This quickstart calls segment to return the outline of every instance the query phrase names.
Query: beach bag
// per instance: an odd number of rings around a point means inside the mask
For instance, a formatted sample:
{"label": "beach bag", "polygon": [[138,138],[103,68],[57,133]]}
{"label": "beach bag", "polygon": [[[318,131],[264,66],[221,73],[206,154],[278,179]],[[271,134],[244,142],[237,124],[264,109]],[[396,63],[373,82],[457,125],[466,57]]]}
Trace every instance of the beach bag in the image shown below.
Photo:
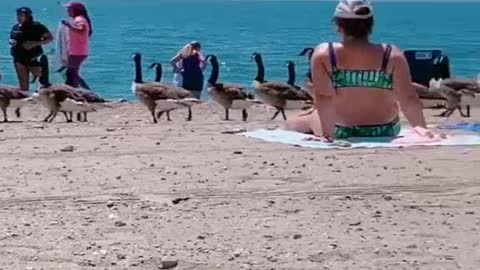
{"label": "beach bag", "polygon": [[425,86],[429,86],[429,82],[433,79],[437,80],[441,79],[445,79],[450,77],[450,65],[448,56],[444,54],[441,50],[406,50],[404,54],[408,62],[413,82],[424,85]]}

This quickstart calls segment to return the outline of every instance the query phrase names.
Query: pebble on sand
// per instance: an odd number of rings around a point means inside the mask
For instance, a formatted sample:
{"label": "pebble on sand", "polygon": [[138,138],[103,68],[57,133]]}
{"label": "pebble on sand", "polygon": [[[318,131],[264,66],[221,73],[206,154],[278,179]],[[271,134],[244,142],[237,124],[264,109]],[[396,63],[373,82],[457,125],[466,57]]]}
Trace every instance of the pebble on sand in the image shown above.
{"label": "pebble on sand", "polygon": [[161,261],[160,269],[172,269],[178,266],[178,260],[166,259],[165,259]]}
{"label": "pebble on sand", "polygon": [[75,150],[74,146],[73,146],[69,145],[71,146],[66,146],[59,150],[62,152],[73,152]]}
{"label": "pebble on sand", "polygon": [[123,227],[127,225],[125,222],[121,221],[117,221],[113,224],[117,227]]}
{"label": "pebble on sand", "polygon": [[295,234],[293,237],[294,240],[297,240],[302,238],[303,236],[300,234]]}

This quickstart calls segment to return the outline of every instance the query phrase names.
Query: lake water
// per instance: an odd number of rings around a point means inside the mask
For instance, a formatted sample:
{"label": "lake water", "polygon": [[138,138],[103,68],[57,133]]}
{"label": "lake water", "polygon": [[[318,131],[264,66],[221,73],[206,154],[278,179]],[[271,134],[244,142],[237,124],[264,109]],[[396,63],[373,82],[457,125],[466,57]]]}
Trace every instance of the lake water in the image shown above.
{"label": "lake water", "polygon": [[[285,60],[294,60],[297,64],[298,81],[302,81],[307,67],[306,60],[298,55],[302,48],[315,45],[321,42],[338,40],[330,19],[336,2],[305,1],[200,1],[122,0],[91,0],[86,1],[94,26],[91,55],[81,74],[95,91],[109,98],[133,98],[130,89],[133,71],[131,56],[135,51],[143,54],[145,67],[154,61],[165,63],[186,43],[192,40],[198,40],[202,43],[204,54],[216,54],[221,63],[221,81],[240,84],[250,87],[256,69],[249,56],[254,52],[260,52],[264,56],[267,80],[286,80]],[[374,3],[376,18],[374,40],[396,44],[403,49],[420,48],[424,49],[439,48],[445,50],[451,59],[453,75],[474,77],[480,70],[480,20],[475,19],[480,9],[480,3],[414,3],[410,2],[398,3],[381,2]],[[54,0],[16,0],[2,2],[0,10],[0,34],[5,42],[0,47],[0,66],[4,83],[16,84],[16,77],[13,70],[9,53],[8,34],[15,21],[15,8],[24,5],[31,7],[37,20],[45,24],[54,32],[58,23],[65,15],[65,10]],[[166,67],[163,80],[172,80],[171,69]],[[153,79],[153,74],[145,69],[145,79]],[[47,46],[45,51],[51,54],[54,46]],[[60,76],[53,76],[55,80],[60,81]]]}

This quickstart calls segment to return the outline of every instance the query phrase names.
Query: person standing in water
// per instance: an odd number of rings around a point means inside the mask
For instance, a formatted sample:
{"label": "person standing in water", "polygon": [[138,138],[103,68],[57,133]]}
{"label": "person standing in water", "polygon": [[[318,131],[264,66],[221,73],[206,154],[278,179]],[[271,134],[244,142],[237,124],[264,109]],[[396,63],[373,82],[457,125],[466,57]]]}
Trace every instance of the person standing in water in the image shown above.
{"label": "person standing in water", "polygon": [[373,29],[373,9],[368,0],[340,0],[336,8],[333,20],[342,39],[340,43],[327,43],[321,44],[316,48],[311,61],[311,65],[315,111],[311,114],[299,116],[286,122],[286,129],[316,135],[318,140],[330,141],[352,137],[394,137],[400,133],[399,113],[400,108],[410,124],[419,135],[431,138],[438,137],[427,129],[421,103],[413,86],[408,64],[401,50],[390,44],[374,44],[370,42],[369,37]]}
{"label": "person standing in water", "polygon": [[25,91],[29,91],[29,74],[32,73],[34,77],[40,77],[41,69],[38,59],[43,53],[42,46],[52,41],[53,39],[52,35],[46,26],[38,22],[34,21],[32,10],[27,7],[21,7],[16,10],[17,20],[17,24],[14,25],[10,33],[10,37],[11,53],[13,60],[19,83],[19,88]]}
{"label": "person standing in water", "polygon": [[[170,62],[174,68],[174,72],[181,72],[183,83],[182,81],[182,87],[187,90],[191,91],[195,98],[200,99],[203,88],[204,79],[203,72],[205,68],[205,61],[204,57],[201,52],[201,44],[196,41],[192,41],[185,46],[179,53],[172,58]],[[178,63],[181,61],[181,71],[179,69]]]}
{"label": "person standing in water", "polygon": [[93,31],[90,19],[85,5],[79,2],[71,2],[64,5],[67,9],[68,15],[72,18],[72,22],[64,20],[62,22],[68,29],[68,55],[66,75],[66,84],[75,87],[81,87],[86,89],[90,89],[80,75],[80,68],[82,64],[87,58],[89,54],[89,41]]}

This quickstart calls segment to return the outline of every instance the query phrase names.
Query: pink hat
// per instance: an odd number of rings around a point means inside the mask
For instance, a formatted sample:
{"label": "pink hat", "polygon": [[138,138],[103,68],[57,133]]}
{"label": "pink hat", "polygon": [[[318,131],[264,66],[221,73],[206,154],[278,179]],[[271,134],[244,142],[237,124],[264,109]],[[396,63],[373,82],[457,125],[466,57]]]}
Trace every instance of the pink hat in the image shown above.
{"label": "pink hat", "polygon": [[68,8],[69,7],[75,8],[76,7],[80,7],[84,8],[85,7],[83,3],[79,2],[68,2],[64,4],[63,5],[63,6]]}

